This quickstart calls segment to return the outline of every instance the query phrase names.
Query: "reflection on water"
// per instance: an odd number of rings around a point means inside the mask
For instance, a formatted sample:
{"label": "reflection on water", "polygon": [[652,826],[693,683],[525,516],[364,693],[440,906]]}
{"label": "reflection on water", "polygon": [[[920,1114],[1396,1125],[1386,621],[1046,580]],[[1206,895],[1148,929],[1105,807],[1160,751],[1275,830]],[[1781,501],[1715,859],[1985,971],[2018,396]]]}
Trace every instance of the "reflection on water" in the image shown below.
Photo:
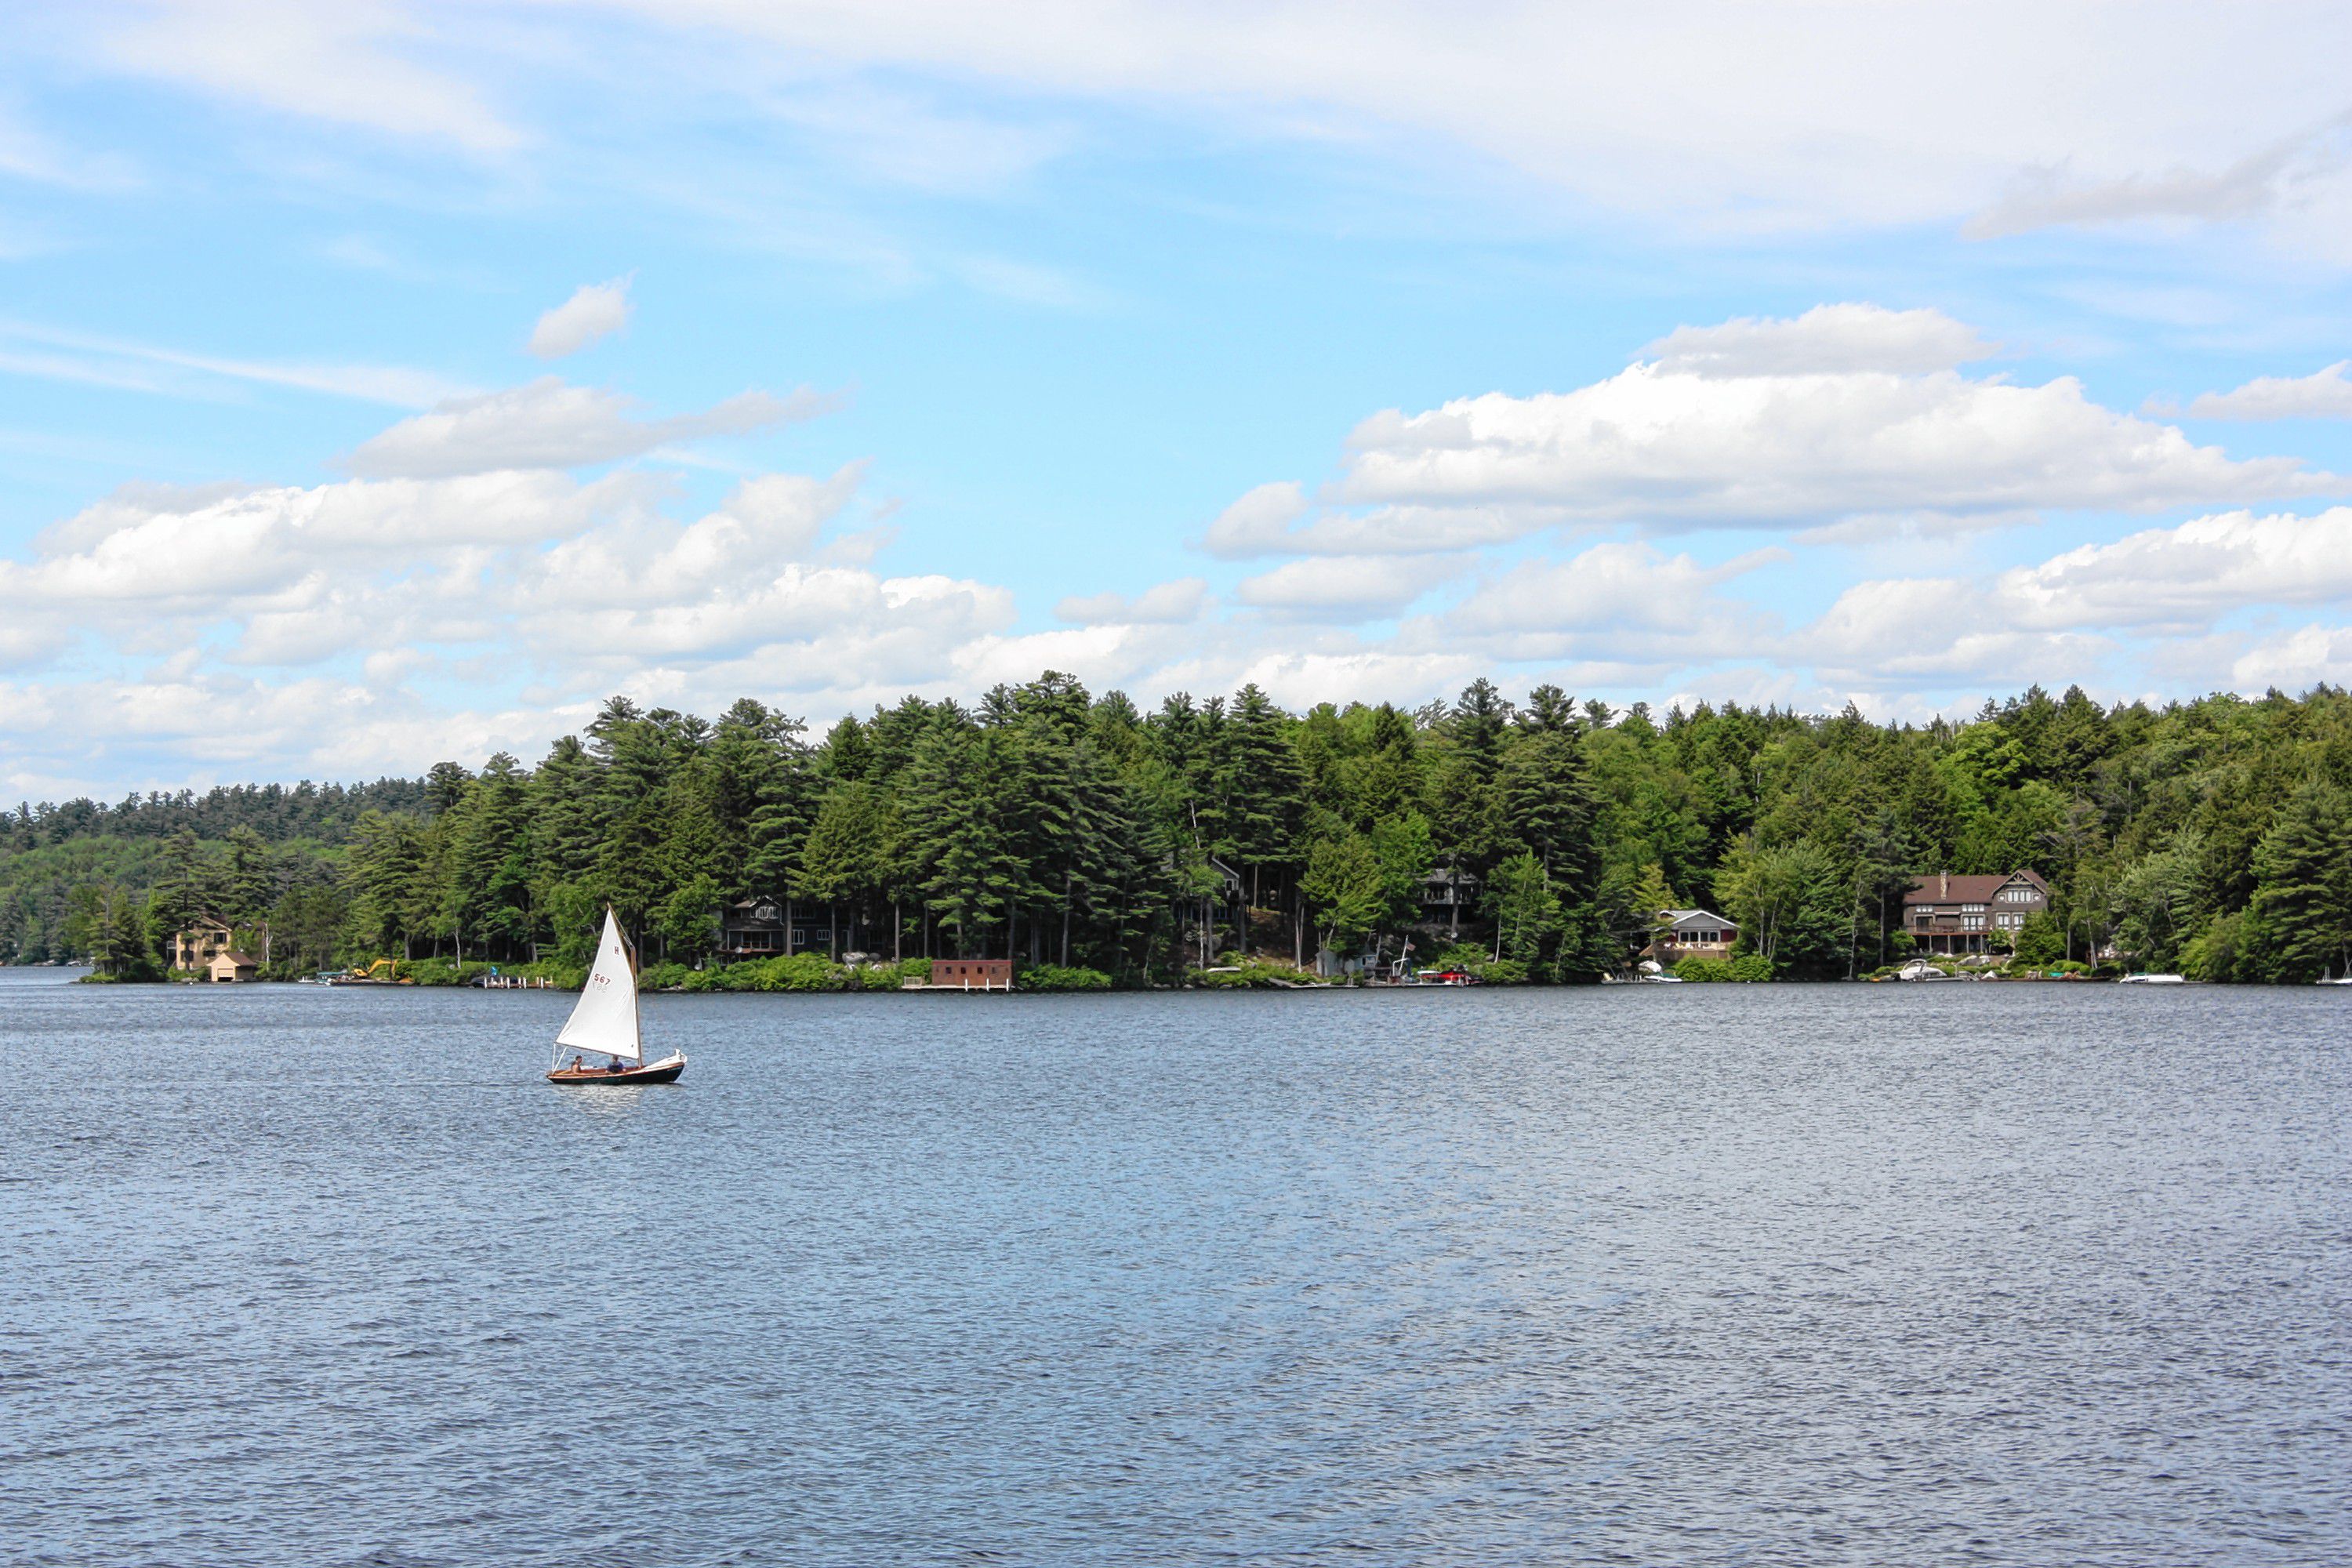
{"label": "reflection on water", "polygon": [[639,1112],[647,1098],[679,1091],[683,1083],[669,1085],[558,1085],[551,1083],[548,1087],[554,1097],[572,1108],[579,1114],[593,1118],[625,1118]]}
{"label": "reflection on water", "polygon": [[680,1086],[561,1089],[541,1078],[567,995],[310,988],[24,987],[0,997],[14,1075],[0,1106],[0,1561],[42,1563],[1479,1562],[1773,1563],[2339,1563],[2350,1560],[2352,1086],[2347,994],[2099,987],[1631,987],[1579,993],[1047,997],[647,997],[646,1037],[694,1057]]}

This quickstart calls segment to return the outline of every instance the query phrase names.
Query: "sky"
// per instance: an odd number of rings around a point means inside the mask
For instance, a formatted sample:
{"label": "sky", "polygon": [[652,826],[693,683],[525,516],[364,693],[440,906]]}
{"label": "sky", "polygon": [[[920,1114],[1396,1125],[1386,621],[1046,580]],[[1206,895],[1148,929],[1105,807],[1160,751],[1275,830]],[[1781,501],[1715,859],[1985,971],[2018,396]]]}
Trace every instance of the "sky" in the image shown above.
{"label": "sky", "polygon": [[1615,705],[1730,700],[1920,721],[2041,684],[2121,701],[2352,681],[2352,12],[2343,5],[1485,5],[669,0],[150,4],[0,7],[0,796],[35,801],[242,781],[362,778],[541,751],[615,694],[710,715],[750,695],[821,725],[909,691],[963,700],[1055,668],[1144,703],[1259,685],[1286,704],[1440,699],[1485,673],[1516,697],[1543,680]]}

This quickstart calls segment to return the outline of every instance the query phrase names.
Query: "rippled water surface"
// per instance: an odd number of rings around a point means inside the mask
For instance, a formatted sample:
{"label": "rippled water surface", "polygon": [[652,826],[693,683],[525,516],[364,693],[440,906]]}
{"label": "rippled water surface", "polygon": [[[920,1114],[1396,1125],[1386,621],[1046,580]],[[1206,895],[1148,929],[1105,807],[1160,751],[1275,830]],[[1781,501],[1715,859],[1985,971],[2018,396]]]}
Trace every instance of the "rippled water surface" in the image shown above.
{"label": "rippled water surface", "polygon": [[299,987],[97,988],[0,982],[10,1084],[0,1100],[0,1558],[12,1563],[615,1563],[1173,1562],[2310,1564],[2352,1562],[2352,994],[2071,986],[1629,987],[1581,992],[1073,997],[649,997],[648,1035],[693,1057],[677,1089],[559,1090],[538,1078],[568,996]]}

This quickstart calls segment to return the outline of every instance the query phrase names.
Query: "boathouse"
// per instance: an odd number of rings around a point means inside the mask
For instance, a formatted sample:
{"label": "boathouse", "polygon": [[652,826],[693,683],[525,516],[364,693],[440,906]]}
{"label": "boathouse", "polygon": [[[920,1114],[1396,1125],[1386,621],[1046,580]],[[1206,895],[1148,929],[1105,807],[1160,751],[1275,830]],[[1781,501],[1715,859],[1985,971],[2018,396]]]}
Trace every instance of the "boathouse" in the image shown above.
{"label": "boathouse", "polygon": [[212,956],[205,967],[209,980],[214,983],[247,983],[257,979],[258,965],[250,956],[233,951],[222,951]]}
{"label": "boathouse", "polygon": [[942,959],[931,961],[929,988],[949,988],[1009,991],[1013,989],[1013,962],[1009,959]]}

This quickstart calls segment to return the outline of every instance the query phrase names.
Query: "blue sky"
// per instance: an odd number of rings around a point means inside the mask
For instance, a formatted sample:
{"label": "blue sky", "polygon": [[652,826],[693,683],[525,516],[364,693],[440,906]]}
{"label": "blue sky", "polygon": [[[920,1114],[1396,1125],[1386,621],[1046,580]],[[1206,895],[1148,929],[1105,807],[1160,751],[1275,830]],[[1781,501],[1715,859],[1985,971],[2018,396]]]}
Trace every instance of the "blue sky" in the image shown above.
{"label": "blue sky", "polygon": [[383,4],[100,5],[0,20],[0,789],[31,798],[247,778],[349,777],[543,746],[613,690],[710,713],[747,693],[822,721],[908,689],[964,697],[1052,666],[1143,700],[1261,683],[1287,703],[1446,695],[1479,671],[1623,702],[1727,698],[1922,718],[2041,681],[2119,699],[2352,679],[2352,167],[2351,19],[2338,7],[1974,7],[1964,29],[1914,7],[1656,6],[1636,18],[1503,6],[1032,7],[1023,18],[949,5]]}

